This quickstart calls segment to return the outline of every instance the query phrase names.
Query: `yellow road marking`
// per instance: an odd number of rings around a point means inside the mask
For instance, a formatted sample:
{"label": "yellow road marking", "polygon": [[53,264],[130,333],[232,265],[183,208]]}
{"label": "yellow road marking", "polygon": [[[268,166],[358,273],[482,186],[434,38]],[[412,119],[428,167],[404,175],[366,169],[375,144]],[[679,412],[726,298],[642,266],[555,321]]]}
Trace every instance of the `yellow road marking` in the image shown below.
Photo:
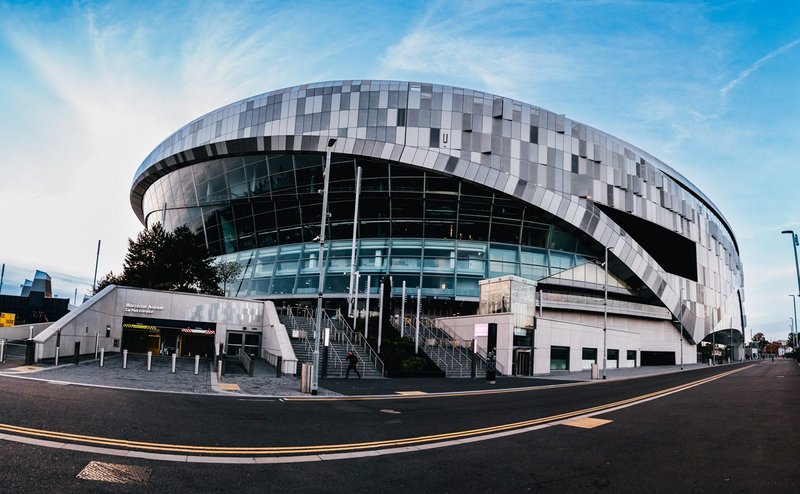
{"label": "yellow road marking", "polygon": [[590,429],[604,425],[612,422],[611,420],[601,419],[590,417],[585,417],[587,418],[578,419],[566,422],[562,425],[586,429]]}
{"label": "yellow road marking", "polygon": [[396,394],[404,396],[418,396],[427,395],[430,394],[422,391],[396,391]]}
{"label": "yellow road marking", "polygon": [[356,443],[302,446],[240,447],[199,446],[155,443],[58,432],[16,426],[8,424],[0,424],[0,431],[67,441],[120,447],[138,450],[184,453],[227,455],[260,455],[315,454],[415,445],[465,438],[525,428],[550,422],[556,422],[583,415],[594,414],[637,402],[647,400],[693,387],[723,378],[749,368],[742,367],[724,373],[688,383],[607,404],[535,419],[468,430],[414,437]]}

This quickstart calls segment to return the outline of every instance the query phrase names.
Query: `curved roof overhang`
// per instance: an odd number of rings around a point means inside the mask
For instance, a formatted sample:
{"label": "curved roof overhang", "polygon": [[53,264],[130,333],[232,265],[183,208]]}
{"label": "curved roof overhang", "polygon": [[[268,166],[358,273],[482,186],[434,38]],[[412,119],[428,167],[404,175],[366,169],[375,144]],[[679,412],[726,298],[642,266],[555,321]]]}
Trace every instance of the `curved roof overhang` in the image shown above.
{"label": "curved roof overhang", "polygon": [[[637,242],[597,207],[590,198],[559,192],[521,178],[517,175],[470,159],[470,154],[451,149],[354,137],[335,136],[337,129],[306,132],[298,134],[277,134],[237,137],[225,134],[198,142],[199,130],[254,106],[254,102],[299,91],[355,84],[354,80],[292,87],[267,93],[234,103],[199,118],[179,130],[159,145],[144,161],[136,172],[131,188],[130,199],[133,208],[140,220],[144,221],[143,202],[144,193],[158,178],[183,167],[208,160],[268,152],[327,152],[329,138],[337,138],[332,150],[336,154],[360,156],[391,161],[431,170],[485,186],[517,198],[557,217],[594,239],[599,245],[609,248],[611,260],[620,262],[674,314],[684,313],[684,327],[696,342],[701,340],[703,328],[697,316],[685,309],[680,311],[681,299],[677,286],[671,286],[664,270]],[[616,138],[592,129],[617,143],[634,150],[707,207],[727,230],[735,247],[735,238],[729,225],[717,208],[703,193],[677,172],[648,154]],[[502,103],[512,105],[521,103],[485,93],[475,93]],[[417,83],[391,83],[407,89]]]}

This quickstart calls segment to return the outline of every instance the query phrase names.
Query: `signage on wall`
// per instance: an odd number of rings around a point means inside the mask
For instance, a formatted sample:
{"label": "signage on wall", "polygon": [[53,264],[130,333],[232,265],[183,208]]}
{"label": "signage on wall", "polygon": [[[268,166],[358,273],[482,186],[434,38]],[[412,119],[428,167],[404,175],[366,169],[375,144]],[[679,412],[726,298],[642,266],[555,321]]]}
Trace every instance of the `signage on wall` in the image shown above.
{"label": "signage on wall", "polygon": [[15,313],[0,313],[0,327],[15,326]]}
{"label": "signage on wall", "polygon": [[125,303],[125,312],[144,314],[153,314],[157,311],[160,311],[164,309],[164,307],[160,306],[145,304],[139,304]]}
{"label": "signage on wall", "polygon": [[488,323],[474,323],[474,338],[483,337],[487,337],[489,333]]}

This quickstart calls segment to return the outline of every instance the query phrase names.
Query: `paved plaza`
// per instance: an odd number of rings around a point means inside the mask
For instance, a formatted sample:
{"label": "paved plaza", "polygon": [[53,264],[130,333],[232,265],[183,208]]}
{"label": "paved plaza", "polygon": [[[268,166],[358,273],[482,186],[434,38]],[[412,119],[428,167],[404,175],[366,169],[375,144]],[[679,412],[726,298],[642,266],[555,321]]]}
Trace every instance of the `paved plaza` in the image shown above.
{"label": "paved plaza", "polygon": [[[27,366],[19,359],[10,358],[0,366],[0,375],[62,383],[177,393],[242,395],[266,397],[285,397],[310,396],[300,391],[301,384],[298,376],[284,374],[277,378],[275,368],[262,360],[257,360],[253,378],[249,376],[235,361],[227,361],[226,374],[218,378],[209,359],[201,360],[195,375],[195,359],[177,358],[175,373],[171,372],[171,359],[166,357],[152,357],[151,370],[147,370],[146,355],[129,355],[126,369],[121,355],[115,354],[105,358],[102,368],[98,359],[89,358],[76,365],[69,359],[62,359],[58,366],[46,363]],[[319,389],[320,396],[383,394],[390,394],[417,391],[428,393],[537,386],[567,382],[591,381],[591,371],[558,372],[530,377],[500,377],[495,384],[488,384],[482,376],[472,379],[418,378],[388,379],[321,379]],[[607,381],[680,371],[680,366],[655,366],[606,370]],[[683,366],[686,371],[708,366],[705,364],[688,364]]]}

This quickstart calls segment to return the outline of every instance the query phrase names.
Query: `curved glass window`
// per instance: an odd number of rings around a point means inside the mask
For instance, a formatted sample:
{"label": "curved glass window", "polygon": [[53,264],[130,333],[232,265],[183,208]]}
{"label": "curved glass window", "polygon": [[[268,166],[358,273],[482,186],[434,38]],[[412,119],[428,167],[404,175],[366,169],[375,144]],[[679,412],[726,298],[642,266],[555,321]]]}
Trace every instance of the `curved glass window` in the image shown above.
{"label": "curved glass window", "polygon": [[[363,275],[373,275],[373,293],[379,276],[389,274],[395,277],[394,291],[401,290],[397,280],[406,281],[407,287],[420,287],[427,296],[477,298],[479,279],[510,274],[537,280],[582,264],[593,242],[559,226],[558,220],[530,205],[491,189],[429,171],[378,160],[338,156],[332,158],[325,257],[325,292],[348,293],[356,169],[362,168],[362,178],[355,268]],[[188,166],[157,180],[146,192],[143,200],[148,225],[163,219],[169,229],[185,224],[201,234],[213,256],[229,256],[248,266],[244,281],[237,285],[237,295],[256,297],[286,294],[309,294],[317,292],[319,232],[322,198],[324,155],[317,153],[268,153],[260,155],[219,159]]]}

